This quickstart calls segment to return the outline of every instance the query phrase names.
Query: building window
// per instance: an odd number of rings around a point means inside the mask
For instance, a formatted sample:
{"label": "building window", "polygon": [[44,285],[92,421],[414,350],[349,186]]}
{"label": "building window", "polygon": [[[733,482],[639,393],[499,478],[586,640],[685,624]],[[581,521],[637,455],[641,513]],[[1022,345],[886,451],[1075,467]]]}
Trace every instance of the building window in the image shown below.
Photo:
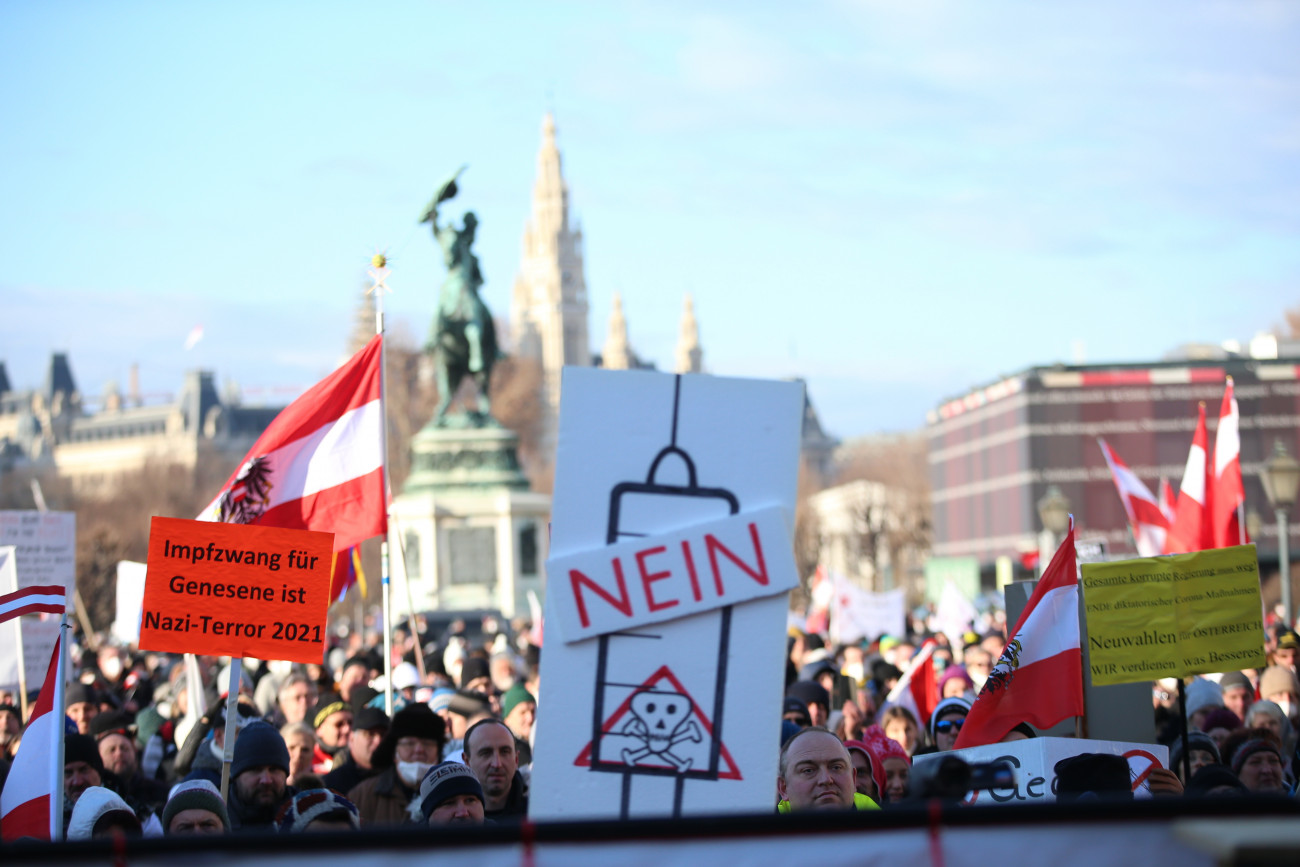
{"label": "building window", "polygon": [[520,528],[518,542],[520,571],[523,576],[536,576],[538,571],[538,557],[537,528],[536,524],[529,522]]}

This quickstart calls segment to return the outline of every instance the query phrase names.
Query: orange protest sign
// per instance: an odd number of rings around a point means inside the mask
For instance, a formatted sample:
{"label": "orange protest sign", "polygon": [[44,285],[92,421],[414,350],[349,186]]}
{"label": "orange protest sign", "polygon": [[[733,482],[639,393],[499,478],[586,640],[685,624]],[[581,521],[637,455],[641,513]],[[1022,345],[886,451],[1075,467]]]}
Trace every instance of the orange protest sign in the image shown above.
{"label": "orange protest sign", "polygon": [[139,645],[146,650],[319,663],[324,655],[325,624],[331,583],[333,534],[253,525],[219,523],[156,517],[152,518]]}

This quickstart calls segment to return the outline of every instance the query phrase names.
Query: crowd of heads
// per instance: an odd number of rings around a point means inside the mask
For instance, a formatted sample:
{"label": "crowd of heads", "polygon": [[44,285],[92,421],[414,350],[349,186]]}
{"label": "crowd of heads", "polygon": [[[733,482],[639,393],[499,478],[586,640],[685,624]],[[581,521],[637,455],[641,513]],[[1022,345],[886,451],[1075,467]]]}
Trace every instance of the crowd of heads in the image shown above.
{"label": "crowd of heads", "polygon": [[[455,627],[443,636],[397,630],[391,677],[385,677],[376,641],[355,634],[331,649],[320,666],[246,660],[232,675],[228,661],[199,657],[188,667],[183,658],[111,646],[80,650],[78,676],[65,692],[64,820],[68,836],[293,833],[420,825],[510,823],[525,817],[537,710],[539,649],[490,628],[476,641]],[[1004,651],[996,623],[987,634],[968,633],[957,647],[942,633],[832,646],[820,635],[792,632],[789,641],[774,803],[780,812],[889,808],[919,798],[913,758],[954,750],[975,701]],[[1158,796],[1215,797],[1260,793],[1287,795],[1295,791],[1300,704],[1294,631],[1271,630],[1266,668],[1152,683],[1156,738],[1171,748],[1170,768],[1152,771],[1149,789]],[[1132,796],[1128,772],[1111,756],[1084,754],[1055,767],[1058,800]],[[0,785],[23,736],[22,712],[8,697],[0,697]],[[899,684],[932,665],[938,703],[920,720]],[[1035,737],[1040,733],[1023,722],[1005,734],[1003,742]],[[233,682],[238,692],[228,727],[226,686]],[[1186,708],[1186,740],[1178,713],[1180,691]],[[917,657],[926,638],[934,644]]]}

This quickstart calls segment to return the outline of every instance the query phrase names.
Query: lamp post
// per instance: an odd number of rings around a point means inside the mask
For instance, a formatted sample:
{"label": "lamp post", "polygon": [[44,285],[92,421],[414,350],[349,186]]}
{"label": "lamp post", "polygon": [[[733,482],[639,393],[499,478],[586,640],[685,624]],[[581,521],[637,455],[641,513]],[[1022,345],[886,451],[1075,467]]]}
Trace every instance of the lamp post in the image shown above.
{"label": "lamp post", "polygon": [[1049,486],[1045,494],[1037,503],[1039,517],[1044,529],[1039,539],[1039,573],[1040,577],[1048,565],[1069,525],[1070,501],[1055,484]]}
{"label": "lamp post", "polygon": [[1288,514],[1295,504],[1300,483],[1300,463],[1288,454],[1282,442],[1278,440],[1270,457],[1266,463],[1261,478],[1267,498],[1276,511],[1278,525],[1279,563],[1283,607],[1287,628],[1293,628],[1295,615],[1293,610],[1289,555],[1289,535]]}

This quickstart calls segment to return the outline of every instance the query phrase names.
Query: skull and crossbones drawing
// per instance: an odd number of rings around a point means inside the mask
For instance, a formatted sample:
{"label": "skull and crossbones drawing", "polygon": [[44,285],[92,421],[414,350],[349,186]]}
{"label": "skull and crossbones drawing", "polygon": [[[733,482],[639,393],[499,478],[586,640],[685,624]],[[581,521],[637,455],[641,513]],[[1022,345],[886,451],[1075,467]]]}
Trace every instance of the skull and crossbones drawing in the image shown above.
{"label": "skull and crossbones drawing", "polygon": [[635,765],[652,756],[667,762],[680,773],[689,770],[693,762],[691,758],[680,758],[671,752],[674,746],[687,741],[699,743],[703,737],[696,722],[689,718],[693,710],[693,703],[688,696],[673,692],[646,689],[635,692],[630,701],[631,718],[626,722],[619,733],[639,739],[644,745],[637,749],[623,749],[621,753],[624,764]]}

